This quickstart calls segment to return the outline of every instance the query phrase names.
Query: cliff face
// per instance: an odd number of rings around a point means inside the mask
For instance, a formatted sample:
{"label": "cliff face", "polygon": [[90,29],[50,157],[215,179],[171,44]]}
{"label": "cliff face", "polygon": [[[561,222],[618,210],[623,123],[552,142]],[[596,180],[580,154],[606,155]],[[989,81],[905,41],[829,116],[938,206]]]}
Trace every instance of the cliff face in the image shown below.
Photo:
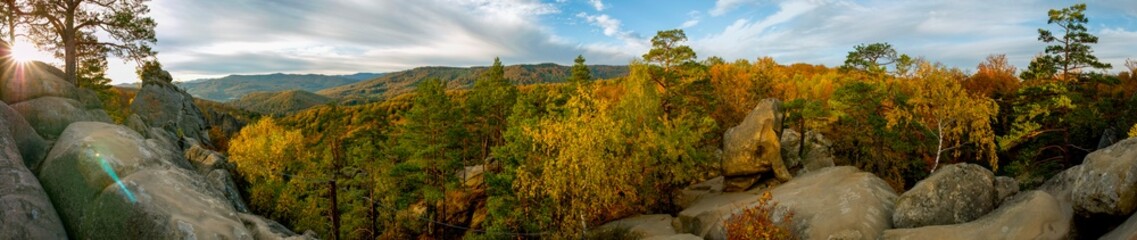
{"label": "cliff face", "polygon": [[0,167],[0,177],[13,180],[0,182],[0,234],[24,239],[106,238],[145,239],[194,238],[255,239],[308,238],[280,228],[277,223],[249,214],[230,176],[229,165],[222,154],[209,150],[208,126],[201,111],[186,92],[169,83],[168,72],[149,77],[130,107],[135,114],[127,118],[127,126],[112,123],[93,92],[77,88],[63,81],[58,70],[44,64],[7,64],[0,82]]}

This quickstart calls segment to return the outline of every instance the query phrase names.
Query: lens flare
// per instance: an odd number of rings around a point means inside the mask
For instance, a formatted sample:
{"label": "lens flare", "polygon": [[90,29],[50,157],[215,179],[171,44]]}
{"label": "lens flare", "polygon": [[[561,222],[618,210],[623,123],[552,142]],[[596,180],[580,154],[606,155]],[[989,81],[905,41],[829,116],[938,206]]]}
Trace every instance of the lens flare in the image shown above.
{"label": "lens flare", "polygon": [[119,178],[114,170],[105,159],[97,152],[93,154],[98,160],[100,165],[104,171],[109,175],[120,188],[124,193],[128,199],[132,203],[137,203],[136,199],[132,192],[128,190],[124,183]]}

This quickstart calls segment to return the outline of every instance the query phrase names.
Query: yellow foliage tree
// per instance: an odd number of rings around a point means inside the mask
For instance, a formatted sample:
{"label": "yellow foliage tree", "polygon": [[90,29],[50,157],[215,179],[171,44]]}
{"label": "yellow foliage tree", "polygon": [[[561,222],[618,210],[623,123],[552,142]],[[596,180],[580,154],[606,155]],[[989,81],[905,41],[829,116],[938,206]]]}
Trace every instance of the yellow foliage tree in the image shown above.
{"label": "yellow foliage tree", "polygon": [[277,181],[281,180],[281,174],[288,163],[299,159],[305,159],[303,148],[303,136],[299,130],[288,130],[281,126],[277,125],[275,120],[270,117],[266,117],[242,129],[236,137],[230,141],[229,160],[235,164],[238,172],[249,178]]}
{"label": "yellow foliage tree", "polygon": [[[987,159],[993,169],[997,169],[997,162],[995,142],[995,135],[989,122],[998,112],[998,105],[992,100],[982,96],[974,96],[967,93],[959,82],[965,76],[957,70],[946,68],[938,64],[921,61],[918,65],[916,75],[910,79],[902,79],[892,82],[909,93],[910,97],[906,103],[895,108],[885,114],[890,128],[903,124],[916,123],[928,128],[935,143],[936,150],[933,152],[935,159],[930,171],[934,172],[944,154],[968,145],[975,145],[977,152],[977,160]],[[954,151],[955,158],[960,155],[960,151]]]}
{"label": "yellow foliage tree", "polygon": [[1130,138],[1134,138],[1137,137],[1137,124],[1136,124],[1129,130],[1128,135]]}

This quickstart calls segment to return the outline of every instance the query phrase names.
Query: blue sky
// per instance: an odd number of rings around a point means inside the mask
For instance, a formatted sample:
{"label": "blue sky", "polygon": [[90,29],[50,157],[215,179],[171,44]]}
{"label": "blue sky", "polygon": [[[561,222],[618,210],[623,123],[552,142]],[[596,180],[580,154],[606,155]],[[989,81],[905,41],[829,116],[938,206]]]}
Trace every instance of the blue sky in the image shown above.
{"label": "blue sky", "polygon": [[[1021,70],[1045,45],[1037,41],[1037,28],[1048,28],[1046,10],[1067,7],[1076,2],[1031,0],[985,1],[961,0],[894,1],[812,0],[788,1],[762,0],[347,0],[312,1],[308,0],[153,0],[150,4],[157,26],[159,59],[178,81],[233,74],[296,73],[346,74],[358,72],[391,72],[422,66],[486,66],[498,55],[507,64],[555,62],[568,65],[578,53],[585,56],[590,64],[625,64],[646,52],[656,31],[683,28],[700,59],[715,55],[730,60],[769,56],[784,64],[800,62],[838,66],[852,47],[860,43],[889,42],[900,52],[968,70],[990,54],[1005,54]],[[1113,73],[1122,70],[1125,59],[1137,57],[1137,5],[1131,0],[1088,1],[1089,31],[1101,39],[1094,48],[1098,57],[1114,65]],[[109,76],[117,83],[137,81],[131,64],[113,60]]]}

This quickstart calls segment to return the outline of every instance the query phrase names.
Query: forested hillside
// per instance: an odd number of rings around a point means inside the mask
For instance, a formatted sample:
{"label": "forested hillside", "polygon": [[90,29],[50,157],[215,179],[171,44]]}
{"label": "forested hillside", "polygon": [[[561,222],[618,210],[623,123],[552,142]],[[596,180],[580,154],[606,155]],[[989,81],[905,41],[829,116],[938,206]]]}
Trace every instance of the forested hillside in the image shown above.
{"label": "forested hillside", "polygon": [[290,90],[302,90],[312,92],[331,87],[363,81],[365,77],[370,77],[378,74],[363,74],[336,76],[313,74],[284,74],[279,73],[264,75],[232,75],[215,79],[202,79],[183,82],[178,82],[177,85],[196,97],[222,102],[235,100],[251,92],[274,92]]}
{"label": "forested hillside", "polygon": [[300,90],[288,90],[290,91],[272,92],[255,92],[249,93],[236,100],[228,102],[227,104],[245,110],[267,115],[275,115],[277,116],[309,108],[315,106],[324,104],[334,101],[332,99],[306,91]]}
{"label": "forested hillside", "polygon": [[[390,73],[378,78],[352,84],[324,89],[316,93],[334,98],[349,99],[384,99],[410,92],[419,84],[428,79],[440,79],[451,88],[468,88],[474,85],[475,80],[488,68],[483,67],[459,68],[455,67],[421,67],[410,70]],[[526,84],[562,82],[570,76],[570,67],[547,63],[534,65],[513,65],[504,67],[504,76],[512,80],[514,84]],[[609,79],[626,75],[628,71],[626,66],[592,65],[588,67],[596,79]]]}

